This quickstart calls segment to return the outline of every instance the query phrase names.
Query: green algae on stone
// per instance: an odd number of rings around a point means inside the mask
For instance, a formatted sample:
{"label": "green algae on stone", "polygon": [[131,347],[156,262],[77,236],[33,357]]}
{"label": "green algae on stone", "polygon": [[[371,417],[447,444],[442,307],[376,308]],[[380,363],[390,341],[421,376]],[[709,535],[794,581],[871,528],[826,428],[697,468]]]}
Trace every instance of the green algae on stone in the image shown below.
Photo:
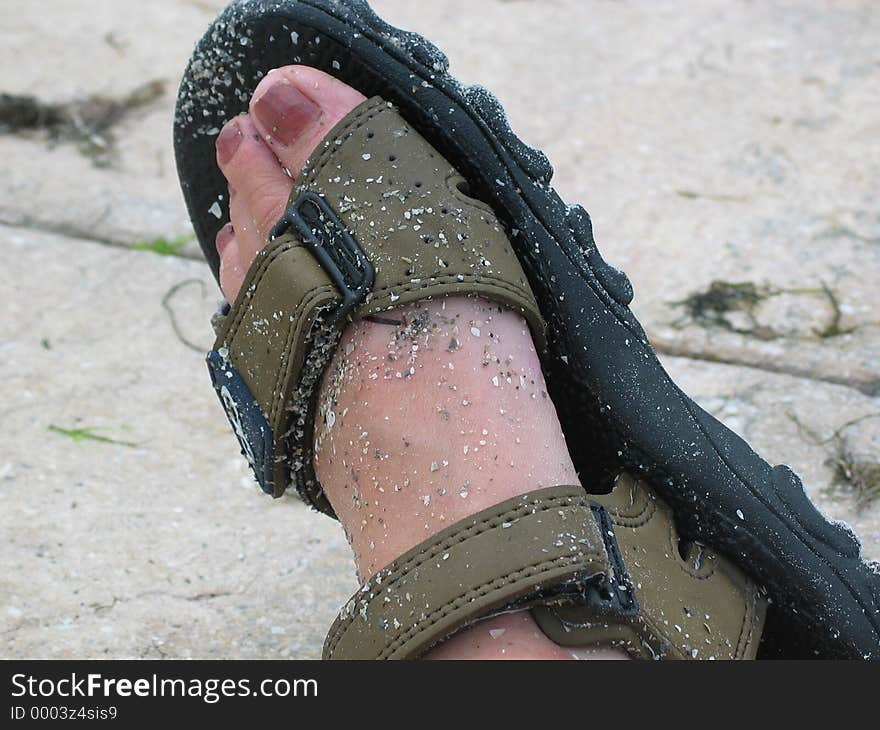
{"label": "green algae on stone", "polygon": [[[671,304],[685,310],[685,315],[672,325],[679,329],[690,321],[705,328],[717,328],[765,341],[781,339],[824,340],[852,333],[856,327],[843,328],[841,324],[843,314],[836,293],[823,282],[819,287],[807,288],[779,288],[768,285],[758,285],[752,282],[730,282],[715,279],[706,290],[693,293],[685,299]],[[760,322],[758,316],[760,307],[765,301],[786,295],[817,298],[823,300],[830,315],[828,324],[820,328],[815,328],[807,335],[785,333]],[[738,324],[732,316],[737,313],[745,318],[745,323]]]}
{"label": "green algae on stone", "polygon": [[194,234],[185,234],[177,237],[170,238],[162,236],[149,240],[142,240],[132,245],[133,250],[138,250],[147,251],[161,255],[168,256],[180,256],[185,245],[194,239]]}
{"label": "green algae on stone", "polygon": [[749,200],[747,196],[727,194],[702,193],[690,190],[681,189],[675,191],[677,196],[690,200],[698,200],[703,199],[718,202],[734,202],[745,203]]}
{"label": "green algae on stone", "polygon": [[880,498],[880,461],[865,460],[841,446],[831,458],[834,469],[833,484],[846,487],[855,491],[859,507],[864,507]]}
{"label": "green algae on stone", "polygon": [[834,470],[829,491],[839,490],[850,495],[854,492],[858,508],[862,509],[870,505],[880,498],[880,462],[857,451],[850,446],[844,435],[846,429],[872,419],[880,418],[880,413],[868,414],[848,421],[840,426],[828,437],[823,439],[793,414],[789,412],[788,416],[797,427],[799,432],[817,446],[830,447],[825,463]]}
{"label": "green algae on stone", "polygon": [[118,445],[129,447],[136,447],[138,444],[131,442],[119,440],[108,437],[95,433],[98,429],[94,427],[64,428],[58,426],[54,424],[50,424],[47,428],[47,430],[69,438],[76,443],[80,443],[84,441],[92,441],[109,444]]}

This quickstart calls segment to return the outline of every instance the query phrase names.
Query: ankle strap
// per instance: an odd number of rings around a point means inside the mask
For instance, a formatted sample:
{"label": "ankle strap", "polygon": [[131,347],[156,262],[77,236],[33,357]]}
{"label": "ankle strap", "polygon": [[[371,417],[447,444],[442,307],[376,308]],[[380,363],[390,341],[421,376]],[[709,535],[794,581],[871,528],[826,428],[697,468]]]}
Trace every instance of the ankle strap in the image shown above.
{"label": "ankle strap", "polygon": [[331,628],[324,647],[324,659],[415,659],[445,638],[482,618],[535,606],[592,605],[598,613],[629,615],[636,611],[632,588],[625,574],[608,517],[601,506],[591,503],[581,486],[566,486],[544,489],[506,501],[459,522],[416,547],[372,577],[348,602]]}

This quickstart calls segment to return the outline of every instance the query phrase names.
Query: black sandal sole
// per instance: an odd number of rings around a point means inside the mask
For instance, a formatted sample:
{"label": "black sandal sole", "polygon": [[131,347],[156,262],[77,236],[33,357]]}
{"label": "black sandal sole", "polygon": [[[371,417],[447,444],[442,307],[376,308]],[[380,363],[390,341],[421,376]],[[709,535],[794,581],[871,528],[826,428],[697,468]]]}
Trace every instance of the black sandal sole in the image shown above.
{"label": "black sandal sole", "polygon": [[482,87],[464,87],[449,74],[446,56],[423,37],[386,25],[363,0],[248,0],[230,5],[199,42],[181,84],[175,123],[175,153],[186,202],[202,249],[216,277],[220,266],[213,239],[228,219],[225,181],[215,163],[214,138],[226,120],[245,110],[256,84],[268,69],[293,63],[309,64],[337,77],[369,96],[378,94],[395,103],[407,119],[448,158],[471,183],[474,193],[491,204],[507,227],[549,326],[549,351],[543,360],[548,383],[570,444],[591,443],[585,459],[576,449],[572,455],[586,484],[606,484],[622,465],[647,477],[676,510],[682,533],[726,553],[766,587],[774,604],[764,639],[764,655],[880,658],[880,569],[861,560],[859,541],[845,525],[827,520],[810,502],[798,477],[787,466],[771,467],[742,440],[689,399],[666,374],[629,307],[633,292],[624,274],[604,262],[594,243],[589,215],[581,207],[566,205],[550,186],[552,168],[544,154],[523,144],[511,130],[499,102]]}

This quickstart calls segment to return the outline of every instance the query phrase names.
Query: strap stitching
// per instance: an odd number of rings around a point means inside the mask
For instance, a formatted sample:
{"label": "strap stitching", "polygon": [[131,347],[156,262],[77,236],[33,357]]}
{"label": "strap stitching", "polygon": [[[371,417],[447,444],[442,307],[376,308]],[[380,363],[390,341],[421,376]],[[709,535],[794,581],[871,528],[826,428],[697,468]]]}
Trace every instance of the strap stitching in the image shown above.
{"label": "strap stitching", "polygon": [[634,515],[623,515],[619,512],[615,510],[609,510],[612,516],[612,520],[615,525],[624,527],[635,528],[643,526],[649,522],[656,513],[657,509],[656,500],[652,499],[648,497],[645,504],[639,512]]}
{"label": "strap stitching", "polygon": [[743,616],[739,637],[734,655],[737,658],[741,658],[744,654],[751,642],[751,636],[754,629],[754,623],[752,615],[755,607],[752,599],[754,594],[751,595],[747,594],[745,601],[745,610]]}
{"label": "strap stitching", "polygon": [[391,109],[384,100],[378,99],[372,103],[364,102],[364,108],[350,120],[348,124],[336,134],[331,142],[322,151],[313,163],[309,162],[306,166],[312,166],[306,177],[301,184],[301,188],[307,187],[323,170],[330,161],[338,148],[345,142],[353,136],[356,131],[369,121],[385,111]]}
{"label": "strap stitching", "polygon": [[280,407],[282,407],[286,399],[281,389],[281,384],[290,374],[292,359],[291,354],[291,344],[297,330],[300,311],[306,308],[306,314],[303,320],[314,307],[314,301],[318,299],[320,294],[334,292],[336,288],[332,285],[321,285],[308,290],[290,315],[295,321],[288,320],[289,325],[284,347],[282,351],[287,360],[283,369],[279,367],[273,391],[274,395],[270,421],[274,425],[274,420]]}
{"label": "strap stitching", "polygon": [[[227,339],[233,346],[239,330],[243,324],[249,307],[244,305],[252,305],[263,280],[271,268],[273,264],[277,263],[281,256],[293,250],[301,248],[298,244],[284,244],[271,251],[260,264],[247,288],[248,292],[244,300],[237,302],[240,306],[233,321],[230,326]],[[289,362],[285,370],[279,367],[273,390],[274,396],[269,416],[270,423],[275,427],[275,420],[279,407],[284,401],[279,392],[283,374],[289,373]],[[320,285],[306,291],[303,297],[290,314],[290,317],[297,318],[304,305],[320,293],[333,291],[334,287],[326,285]],[[296,326],[289,326],[287,332],[284,347],[281,351],[283,355],[289,355],[291,340],[296,330]]]}
{"label": "strap stitching", "polygon": [[[427,553],[418,553],[402,564],[394,567],[399,571],[385,586],[386,591],[441,552],[479,536],[503,522],[513,518],[533,516],[561,507],[577,507],[589,509],[588,499],[573,495],[566,495],[551,498],[536,509],[534,503],[526,503],[503,513],[497,513],[490,515],[476,523],[472,523],[446,538],[443,542],[431,547]],[[349,617],[339,624],[328,646],[328,653],[332,653],[348,625],[354,621],[354,617]],[[598,550],[587,552],[585,556],[601,556],[605,548],[601,546]],[[381,591],[368,599],[368,605],[376,600]],[[595,525],[590,513],[591,520],[588,524]],[[373,584],[374,590],[380,585]],[[471,530],[474,534],[466,535]],[[364,589],[359,589],[357,596]],[[374,583],[372,578],[368,585]]]}
{"label": "strap stitching", "polygon": [[[433,559],[437,554],[475,538],[511,519],[538,515],[560,507],[577,507],[588,508],[588,501],[572,495],[551,498],[535,511],[535,505],[527,503],[503,513],[495,513],[452,534],[442,542],[430,548],[427,553],[418,553],[396,568],[400,569],[400,573],[394,576],[389,583],[385,584],[385,592],[412,572],[417,570],[425,563]],[[332,653],[345,628],[354,621],[354,616],[345,620],[339,625],[327,650]],[[367,602],[369,604],[375,601],[383,591],[372,595]],[[602,554],[602,549],[585,553],[589,556]],[[374,590],[380,585],[376,584],[372,586]],[[466,535],[471,530],[474,534]],[[372,579],[367,585],[374,583]]]}
{"label": "strap stitching", "polygon": [[235,303],[236,314],[229,326],[226,337],[230,342],[234,339],[247,311],[245,304],[253,301],[257,287],[270,266],[279,256],[290,248],[293,244],[283,244],[266,254],[259,263],[250,282],[246,280],[242,290],[247,293]]}
{"label": "strap stitching", "polygon": [[558,557],[530,565],[494,579],[479,586],[470,589],[414,624],[402,635],[384,649],[378,658],[385,659],[400,646],[422,631],[429,629],[449,614],[458,609],[461,604],[469,602],[493,592],[515,584],[520,578],[537,576],[552,569],[559,564],[564,565],[571,562],[575,554],[569,553]]}
{"label": "strap stitching", "polygon": [[[512,518],[517,518],[533,516],[560,507],[578,507],[589,508],[589,500],[570,495],[549,498],[542,506],[527,502],[506,512],[493,514],[454,533],[441,543],[431,548],[431,552],[426,554],[418,554],[409,559],[404,564],[396,566],[401,572],[387,585],[392,585],[399,580],[431,559],[438,553],[480,535],[496,526],[488,523],[507,521]],[[463,534],[475,528],[479,528],[474,534],[465,536]],[[591,520],[590,525],[594,525],[591,514]]]}
{"label": "strap stitching", "polygon": [[[526,290],[505,280],[490,274],[451,274],[438,277],[431,277],[429,281],[417,284],[389,285],[373,290],[380,293],[372,298],[369,303],[382,303],[382,299],[388,299],[393,291],[407,292],[414,292],[436,286],[440,286],[449,283],[462,282],[485,283],[490,286],[496,287],[510,294],[528,299],[526,295]],[[474,292],[475,295],[480,295],[480,292]],[[445,292],[442,296],[448,296]]]}

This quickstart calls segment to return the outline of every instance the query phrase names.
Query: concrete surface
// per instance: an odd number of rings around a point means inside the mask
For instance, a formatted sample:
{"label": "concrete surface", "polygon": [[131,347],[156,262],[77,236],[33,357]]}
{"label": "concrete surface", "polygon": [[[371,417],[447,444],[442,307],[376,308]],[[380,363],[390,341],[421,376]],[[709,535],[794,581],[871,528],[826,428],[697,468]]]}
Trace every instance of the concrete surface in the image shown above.
{"label": "concrete surface", "polygon": [[[131,93],[154,81],[162,88],[97,139],[53,139],[39,132],[0,133],[0,253],[5,281],[0,300],[0,542],[0,657],[316,657],[333,615],[355,585],[348,549],[338,526],[291,499],[264,499],[248,476],[209,386],[199,352],[212,340],[208,320],[219,295],[191,240],[169,147],[173,98],[190,48],[223,3],[216,0],[105,0],[84,6],[74,0],[8,1],[0,34],[0,92],[33,95],[45,103],[69,103],[95,96],[132,106]],[[880,503],[866,497],[880,486],[880,90],[880,11],[871,0],[783,2],[652,0],[439,0],[429,3],[375,0],[375,8],[391,22],[426,33],[450,56],[455,74],[495,90],[525,140],[544,149],[557,168],[555,184],[566,199],[589,207],[605,257],[626,269],[635,284],[637,312],[681,385],[774,462],[793,464],[824,511],[855,526],[868,557],[880,558]],[[161,239],[177,256],[130,249]]]}

